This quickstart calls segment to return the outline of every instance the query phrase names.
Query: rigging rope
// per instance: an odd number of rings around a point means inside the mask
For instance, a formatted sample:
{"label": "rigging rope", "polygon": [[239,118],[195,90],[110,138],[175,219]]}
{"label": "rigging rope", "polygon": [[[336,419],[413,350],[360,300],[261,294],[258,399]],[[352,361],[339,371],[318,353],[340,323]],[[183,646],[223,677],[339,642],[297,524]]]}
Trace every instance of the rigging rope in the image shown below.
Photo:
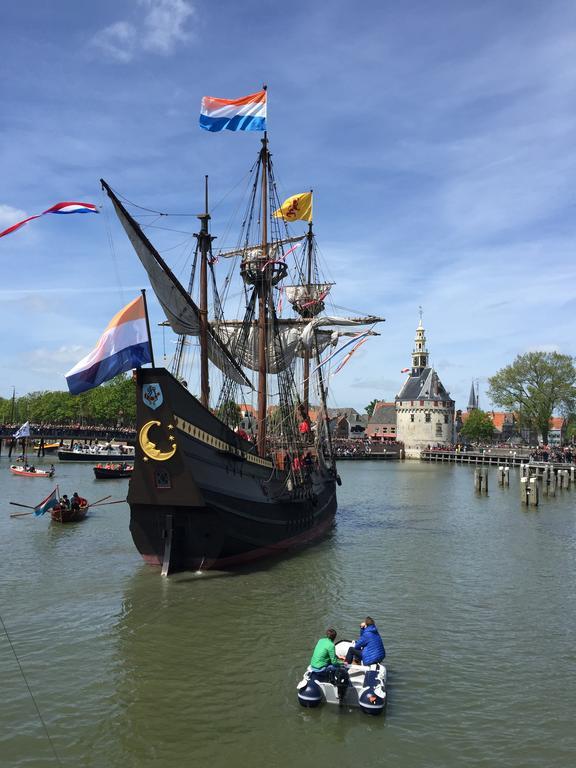
{"label": "rigging rope", "polygon": [[38,705],[24,671],[23,667],[17,654],[2,616],[0,614],[0,622],[2,625],[3,630],[17,663],[22,677],[25,683],[31,698],[33,702],[37,713],[58,765],[63,766],[54,743],[48,730],[46,723],[43,718]]}

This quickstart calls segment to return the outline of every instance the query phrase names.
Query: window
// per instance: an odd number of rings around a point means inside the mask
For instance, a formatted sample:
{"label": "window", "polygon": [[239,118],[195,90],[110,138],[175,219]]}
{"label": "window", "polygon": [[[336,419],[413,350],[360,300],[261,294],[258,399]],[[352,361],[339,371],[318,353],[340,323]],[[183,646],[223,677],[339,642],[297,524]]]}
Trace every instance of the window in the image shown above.
{"label": "window", "polygon": [[395,427],[391,427],[391,433],[394,434],[395,434],[396,430],[396,428]]}
{"label": "window", "polygon": [[423,406],[424,404],[424,400],[420,400],[420,406]]}
{"label": "window", "polygon": [[438,407],[439,406],[439,402],[437,401],[434,402],[435,407]]}
{"label": "window", "polygon": [[447,424],[449,423],[449,419],[448,415],[445,415],[444,418],[444,423]]}
{"label": "window", "polygon": [[440,422],[437,422],[436,425],[436,435],[437,437],[441,437],[442,435],[442,426]]}
{"label": "window", "polygon": [[411,422],[414,422],[415,421],[415,417],[414,414],[411,414],[410,419]]}
{"label": "window", "polygon": [[425,422],[429,423],[430,421],[431,423],[431,415],[430,413],[426,413],[425,416]]}
{"label": "window", "polygon": [[414,401],[411,401],[410,404],[413,408],[414,405]]}

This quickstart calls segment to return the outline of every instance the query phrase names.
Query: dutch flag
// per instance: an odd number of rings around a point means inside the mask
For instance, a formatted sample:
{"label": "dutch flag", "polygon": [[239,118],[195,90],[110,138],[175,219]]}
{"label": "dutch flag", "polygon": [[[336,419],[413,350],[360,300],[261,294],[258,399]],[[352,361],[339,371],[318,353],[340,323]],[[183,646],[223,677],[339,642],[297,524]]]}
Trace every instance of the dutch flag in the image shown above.
{"label": "dutch flag", "polygon": [[239,131],[266,131],[267,93],[265,89],[261,91],[239,99],[230,100],[207,96],[203,97],[199,122],[200,127],[211,132],[216,132],[224,130]]}

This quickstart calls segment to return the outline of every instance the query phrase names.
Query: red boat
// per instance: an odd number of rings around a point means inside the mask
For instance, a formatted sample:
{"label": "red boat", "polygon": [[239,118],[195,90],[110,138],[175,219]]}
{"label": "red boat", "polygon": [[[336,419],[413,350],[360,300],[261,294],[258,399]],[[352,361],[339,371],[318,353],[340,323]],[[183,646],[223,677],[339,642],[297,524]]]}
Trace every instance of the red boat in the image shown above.
{"label": "red boat", "polygon": [[54,468],[47,470],[36,469],[35,467],[26,465],[10,465],[10,472],[16,475],[28,477],[36,477],[51,478],[55,472]]}

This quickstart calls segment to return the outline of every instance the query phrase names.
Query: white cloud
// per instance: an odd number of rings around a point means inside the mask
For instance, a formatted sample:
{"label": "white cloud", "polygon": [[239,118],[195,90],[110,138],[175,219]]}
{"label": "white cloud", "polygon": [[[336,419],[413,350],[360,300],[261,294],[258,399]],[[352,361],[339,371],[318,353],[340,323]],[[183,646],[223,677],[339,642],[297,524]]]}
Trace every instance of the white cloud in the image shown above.
{"label": "white cloud", "polygon": [[191,35],[186,28],[187,20],[195,14],[195,9],[185,0],[138,0],[138,4],[144,8],[145,12],[139,19],[132,21],[118,21],[100,31],[93,36],[91,43],[103,53],[118,62],[127,63],[144,51],[166,55],[172,54],[178,44],[189,39]]}
{"label": "white cloud", "polygon": [[135,53],[137,38],[137,31],[134,25],[125,21],[118,21],[97,33],[92,39],[92,43],[104,53],[116,60],[122,62],[127,62],[131,61]]}
{"label": "white cloud", "polygon": [[0,204],[0,229],[7,228],[21,220],[27,218],[28,214],[22,210],[4,204]]}
{"label": "white cloud", "polygon": [[149,51],[165,54],[170,54],[178,43],[186,41],[190,36],[185,27],[188,18],[194,15],[195,11],[186,0],[140,0],[140,5],[149,9],[143,20],[143,26],[145,31],[142,41],[143,48]]}

